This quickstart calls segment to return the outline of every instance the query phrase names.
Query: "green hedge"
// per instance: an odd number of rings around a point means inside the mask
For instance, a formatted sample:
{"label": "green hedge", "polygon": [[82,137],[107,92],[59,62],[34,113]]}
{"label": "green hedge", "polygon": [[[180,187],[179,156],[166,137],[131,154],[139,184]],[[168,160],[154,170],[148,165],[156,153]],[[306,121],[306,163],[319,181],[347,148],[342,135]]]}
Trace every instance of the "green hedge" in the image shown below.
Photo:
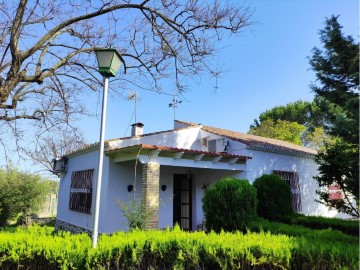
{"label": "green hedge", "polygon": [[314,216],[306,216],[298,214],[291,218],[291,223],[299,225],[313,229],[326,229],[330,228],[336,230],[338,230],[350,235],[359,236],[359,220],[346,220],[335,218],[330,218]]}
{"label": "green hedge", "polygon": [[291,269],[358,269],[359,263],[359,238],[354,236],[348,235],[342,232],[330,229],[322,230],[315,230],[297,225],[290,225],[277,222],[273,222],[260,218],[248,225],[251,232],[260,232],[264,231],[276,235],[286,235],[295,237],[296,247],[292,249]]}
{"label": "green hedge", "polygon": [[51,229],[34,227],[27,230],[19,229],[14,232],[0,232],[0,269],[216,269],[337,269],[357,269],[358,265],[357,251],[352,242],[342,246],[340,241],[329,246],[321,237],[314,240],[307,237],[291,237],[284,235],[275,235],[265,232],[229,233],[221,232],[220,234],[199,232],[190,233],[181,231],[177,226],[174,230],[140,231],[135,230],[129,233],[121,232],[111,235],[102,235],[99,240],[97,249],[93,249],[88,235],[71,235],[67,233],[53,234]]}
{"label": "green hedge", "polygon": [[227,233],[223,232],[219,234],[212,232],[208,234],[201,232],[187,233],[175,227],[174,231],[136,231],[132,233],[128,233],[120,232],[111,236],[102,236],[98,249],[90,251],[87,267],[91,269],[97,269],[101,268],[110,269],[248,269],[252,268],[257,269],[275,269],[288,268],[291,252],[290,254],[291,239],[286,236],[276,236],[265,233],[251,233],[244,235],[240,232],[236,233]]}
{"label": "green hedge", "polygon": [[85,264],[88,251],[91,246],[91,240],[88,235],[84,234],[71,235],[69,232],[61,232],[53,235],[53,227],[41,227],[37,225],[26,229],[19,228],[13,232],[1,231],[0,234],[0,269],[45,269],[49,270],[54,269],[82,269]]}

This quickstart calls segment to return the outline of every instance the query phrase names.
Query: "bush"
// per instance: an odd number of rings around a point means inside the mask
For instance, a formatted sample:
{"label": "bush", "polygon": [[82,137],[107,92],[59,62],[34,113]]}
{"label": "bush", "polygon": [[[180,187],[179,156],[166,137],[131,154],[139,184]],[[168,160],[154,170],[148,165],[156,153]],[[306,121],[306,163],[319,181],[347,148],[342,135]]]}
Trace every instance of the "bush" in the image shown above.
{"label": "bush", "polygon": [[212,269],[216,270],[225,269],[249,269],[256,265],[260,269],[285,269],[289,268],[291,240],[288,236],[277,236],[266,233],[224,233],[219,234],[199,232],[191,233],[182,231],[177,225],[173,230],[149,230],[145,231],[135,230],[131,232],[119,232],[112,235],[101,235],[96,249],[92,248],[90,237],[86,234],[72,235],[68,233],[51,234],[48,228],[34,226],[28,230],[20,229],[14,233],[0,232],[0,269],[119,269]]}
{"label": "bush", "polygon": [[18,169],[14,168],[10,168],[7,170],[0,169],[0,226],[5,226],[10,221],[20,217],[23,225],[29,225],[31,221],[30,215],[36,213],[43,205],[46,199],[46,195],[50,193],[51,184],[54,181],[47,181],[39,175],[22,172]]}
{"label": "bush", "polygon": [[127,201],[123,201],[119,200],[118,205],[122,211],[123,216],[126,218],[127,222],[127,229],[130,231],[136,229],[144,230],[149,228],[154,214],[158,211],[158,206],[150,207],[146,210],[143,204],[142,204],[140,200],[130,199]]}
{"label": "bush", "polygon": [[271,233],[262,231],[255,233],[249,231],[245,234],[240,232],[232,233],[224,233],[184,232],[177,226],[172,230],[155,230],[124,232],[119,232],[112,235],[101,235],[96,249],[92,248],[91,239],[87,234],[53,233],[52,228],[35,226],[25,229],[21,228],[8,231],[0,230],[0,269],[88,269],[210,269],[214,270],[229,269],[358,269],[358,241],[353,237],[345,235],[342,241],[339,233],[334,239],[331,231],[324,231],[324,235],[316,231],[311,234],[311,230],[306,228],[300,229],[301,226],[294,226],[261,220],[261,224],[265,227],[270,228],[269,231],[281,228],[290,232],[294,231],[305,235],[291,237],[284,235],[275,235]]}
{"label": "bush", "polygon": [[292,205],[291,192],[289,185],[285,182],[279,177],[275,175],[271,174],[272,175],[263,175],[254,181],[253,185],[256,189],[257,193],[257,198],[258,202],[257,207],[257,215],[266,219],[273,220],[281,220],[293,213],[292,209]]}
{"label": "bush", "polygon": [[296,224],[313,229],[326,229],[330,228],[334,230],[338,230],[350,235],[359,236],[359,221],[355,220],[346,220],[335,218],[330,218],[315,216],[307,216],[296,214],[291,220],[291,224]]}
{"label": "bush", "polygon": [[228,231],[244,230],[247,224],[256,217],[256,191],[247,180],[243,180],[232,178],[224,178],[217,182],[206,191],[202,200],[203,204],[203,209],[205,217],[205,225],[207,230],[213,230],[216,232],[220,232],[221,230]]}
{"label": "bush", "polygon": [[262,218],[258,218],[249,225],[249,230],[252,232],[265,232],[273,234],[292,236],[294,241],[294,245],[291,250],[291,260],[289,269],[358,269],[359,257],[359,238],[345,234],[342,232],[330,229],[322,230],[314,230],[297,225],[290,225],[277,222],[271,222]]}
{"label": "bush", "polygon": [[349,235],[339,231],[327,228],[328,229],[317,230],[311,229],[303,226],[297,225],[291,225],[278,222],[269,221],[262,218],[257,218],[249,224],[248,229],[252,232],[259,232],[263,231],[268,232],[272,234],[285,234],[289,236],[304,237],[315,240],[319,240],[319,239],[325,243],[329,243],[334,241],[339,242],[343,242],[344,245],[353,244],[358,244],[359,240],[359,237]]}

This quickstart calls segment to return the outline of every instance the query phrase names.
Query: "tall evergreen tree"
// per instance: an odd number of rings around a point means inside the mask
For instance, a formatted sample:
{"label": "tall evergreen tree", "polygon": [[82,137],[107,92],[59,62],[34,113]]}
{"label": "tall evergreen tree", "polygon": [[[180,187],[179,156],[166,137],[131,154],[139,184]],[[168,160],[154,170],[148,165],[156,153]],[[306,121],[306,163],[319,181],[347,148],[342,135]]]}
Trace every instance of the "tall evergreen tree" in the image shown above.
{"label": "tall evergreen tree", "polygon": [[359,46],[351,36],[344,36],[341,31],[342,26],[338,22],[338,17],[333,16],[326,20],[324,29],[320,31],[320,38],[324,49],[314,48],[312,57],[310,59],[311,69],[315,71],[318,84],[313,84],[311,87],[317,97],[323,98],[323,103],[327,103],[327,106],[322,106],[323,111],[326,121],[326,128],[328,132],[343,139],[348,142],[358,144],[359,140]]}
{"label": "tall evergreen tree", "polygon": [[[359,218],[359,121],[359,44],[355,42],[351,36],[345,36],[341,31],[342,26],[338,23],[338,17],[333,16],[325,21],[325,28],[320,31],[320,39],[324,49],[314,48],[312,52],[313,54],[310,58],[310,66],[316,73],[317,83],[312,85],[312,89],[320,100],[324,106],[320,106],[322,110],[324,119],[324,127],[327,132],[337,138],[334,143],[326,144],[324,148],[316,158],[319,168],[319,174],[315,179],[318,181],[320,188],[317,192],[320,197],[320,201],[326,205],[335,207],[340,211]],[[327,188],[335,184],[342,189],[344,196],[344,200],[334,199],[330,196]]]}

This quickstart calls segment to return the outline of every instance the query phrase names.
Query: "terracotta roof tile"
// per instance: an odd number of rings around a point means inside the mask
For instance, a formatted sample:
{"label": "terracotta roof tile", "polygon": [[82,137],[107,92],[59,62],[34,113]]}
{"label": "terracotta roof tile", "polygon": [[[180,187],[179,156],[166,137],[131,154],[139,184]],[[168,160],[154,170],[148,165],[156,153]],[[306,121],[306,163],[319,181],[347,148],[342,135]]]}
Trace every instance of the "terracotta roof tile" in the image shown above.
{"label": "terracotta roof tile", "polygon": [[292,154],[298,153],[310,155],[316,155],[317,151],[309,148],[297,145],[287,142],[280,140],[269,138],[238,132],[199,124],[195,124],[190,122],[176,120],[177,122],[194,127],[201,126],[201,129],[208,132],[234,140],[241,142],[252,148],[267,150],[279,151],[287,153],[294,153]]}
{"label": "terracotta roof tile", "polygon": [[169,147],[165,146],[155,145],[142,144],[141,147],[147,149],[157,149],[161,150],[179,152],[183,152],[191,154],[204,154],[210,156],[221,156],[225,158],[236,158],[247,159],[251,159],[251,157],[236,155],[226,153],[222,152],[212,152],[196,150],[180,148]]}

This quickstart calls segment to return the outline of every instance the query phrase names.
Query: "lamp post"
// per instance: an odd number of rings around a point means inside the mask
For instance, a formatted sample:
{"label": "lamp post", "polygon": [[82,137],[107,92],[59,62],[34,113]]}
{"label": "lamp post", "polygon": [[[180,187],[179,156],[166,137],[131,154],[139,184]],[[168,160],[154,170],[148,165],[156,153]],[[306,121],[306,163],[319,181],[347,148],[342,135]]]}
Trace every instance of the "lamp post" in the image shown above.
{"label": "lamp post", "polygon": [[104,78],[104,88],[102,104],[101,124],[100,133],[99,150],[98,169],[96,189],[95,205],[93,226],[93,230],[92,239],[94,249],[97,245],[98,235],[99,213],[100,205],[101,188],[104,151],[104,141],[106,118],[107,93],[108,91],[108,77],[115,77],[116,73],[120,67],[124,62],[120,54],[114,49],[101,49],[99,48],[94,50],[97,57],[99,72]]}

